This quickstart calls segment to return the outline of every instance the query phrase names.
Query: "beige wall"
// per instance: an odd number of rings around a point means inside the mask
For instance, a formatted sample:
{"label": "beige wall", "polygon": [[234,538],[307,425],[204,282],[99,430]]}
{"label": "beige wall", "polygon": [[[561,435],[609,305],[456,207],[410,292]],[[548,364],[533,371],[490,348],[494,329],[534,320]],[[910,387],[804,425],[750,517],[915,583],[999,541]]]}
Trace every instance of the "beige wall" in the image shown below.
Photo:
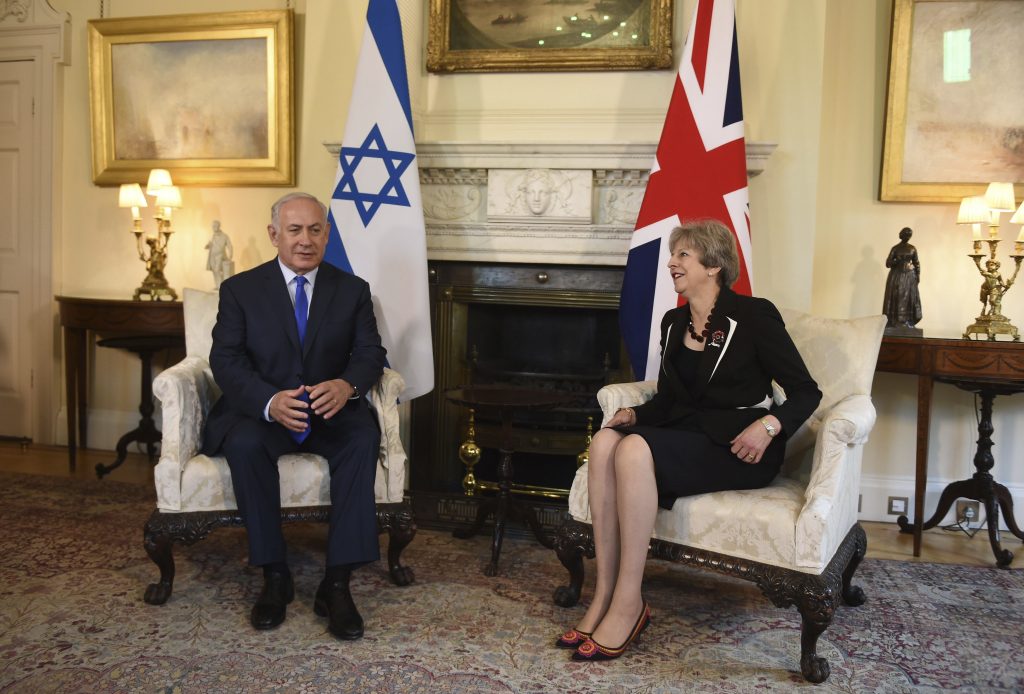
{"label": "beige wall", "polygon": [[[881,203],[877,200],[884,122],[891,9],[889,0],[857,2],[830,0],[825,28],[825,62],[818,192],[812,207],[817,210],[812,310],[831,316],[860,315],[880,311],[886,274],[884,261],[902,226],[912,227],[922,267],[921,294],[924,317],[919,325],[929,336],[958,337],[980,312],[978,297],[980,277],[966,253],[970,252],[969,232],[955,225],[956,204]],[[880,418],[865,453],[865,509],[870,488],[899,479],[906,492],[912,489],[916,435],[916,378],[885,373],[876,377],[873,394]],[[973,472],[974,443],[977,439],[973,395],[946,385],[936,385],[933,402],[929,471],[932,488],[944,481],[969,477]],[[1014,430],[1024,418],[1024,397],[997,398],[994,409],[996,478],[1009,485],[1024,485],[1024,468],[1010,463],[1024,455],[1024,444]],[[1024,290],[1016,288],[1004,299],[1004,313],[1019,325],[1024,324]],[[929,508],[934,508],[940,489],[933,489]]]}
{"label": "beige wall", "polygon": [[[737,0],[747,140],[779,143],[764,174],[750,181],[756,290],[780,304],[839,317],[879,313],[885,277],[884,259],[901,226],[912,226],[923,266],[924,330],[933,335],[955,335],[976,316],[978,279],[968,258],[964,232],[954,226],[955,206],[877,202],[891,0]],[[659,136],[674,77],[674,72],[542,73],[431,75],[423,67],[426,1],[399,0],[404,22],[416,132],[418,141],[655,142]],[[129,238],[127,214],[115,206],[116,190],[91,185],[85,23],[99,11],[95,0],[51,0],[73,16],[73,63],[65,75],[63,205],[56,292],[127,297],[144,275]],[[366,0],[306,0],[297,2],[297,141],[298,187],[326,196],[330,191],[336,165],[321,143],[341,139],[363,22]],[[235,245],[240,270],[273,256],[265,237],[266,210],[282,189],[186,188],[167,273],[173,286],[211,287],[203,249],[212,219],[220,219]],[[875,391],[880,417],[865,460],[865,510],[869,509],[868,487],[878,481],[888,492],[906,495],[912,489],[915,392],[912,377],[879,376]],[[935,395],[932,478],[963,477],[969,472],[974,435],[971,396],[941,385]],[[105,381],[91,393],[97,416],[133,417],[138,391],[137,365],[131,357],[99,349],[96,359]],[[1011,440],[1009,423],[1024,413],[1024,398],[997,401],[996,454],[1002,461],[1021,456],[1023,446]],[[279,8],[285,3],[235,0],[180,0],[174,11],[189,12]],[[155,0],[108,1],[108,16],[163,14],[169,4]],[[676,7],[675,44],[680,47],[696,0],[681,0]],[[1007,314],[1024,323],[1024,289],[1017,289],[1003,303]],[[1024,474],[1005,463],[996,468],[999,477],[1021,484]]]}

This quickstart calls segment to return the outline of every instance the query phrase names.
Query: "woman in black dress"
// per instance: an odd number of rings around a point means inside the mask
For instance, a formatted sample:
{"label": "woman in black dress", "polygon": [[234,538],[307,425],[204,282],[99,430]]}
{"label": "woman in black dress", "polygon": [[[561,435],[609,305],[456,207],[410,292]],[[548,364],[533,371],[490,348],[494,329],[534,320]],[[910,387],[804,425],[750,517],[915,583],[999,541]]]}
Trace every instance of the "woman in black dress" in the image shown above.
{"label": "woman in black dress", "polygon": [[[723,490],[759,488],[769,484],[781,467],[786,440],[816,408],[822,396],[788,334],[778,310],[768,300],[737,295],[729,288],[738,276],[739,262],[733,234],[717,220],[700,220],[676,228],[669,237],[670,258],[667,265],[676,291],[689,302],[666,313],[661,326],[662,359],[656,395],[646,404],[617,411],[594,437],[590,448],[588,487],[596,553],[597,578],[594,598],[578,626],[559,637],[557,646],[574,649],[573,660],[606,660],[618,657],[650,622],[650,611],[641,594],[643,573],[658,506],[670,508],[678,497]],[[773,379],[788,395],[783,405],[772,402]]]}

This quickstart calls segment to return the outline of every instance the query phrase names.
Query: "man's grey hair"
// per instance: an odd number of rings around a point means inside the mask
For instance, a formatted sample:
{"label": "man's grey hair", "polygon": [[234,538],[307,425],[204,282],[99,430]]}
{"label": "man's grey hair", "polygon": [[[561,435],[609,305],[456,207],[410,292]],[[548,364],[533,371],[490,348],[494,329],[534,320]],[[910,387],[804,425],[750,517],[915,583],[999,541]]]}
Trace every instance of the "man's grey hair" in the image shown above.
{"label": "man's grey hair", "polygon": [[304,199],[313,201],[319,206],[325,223],[328,215],[328,207],[313,195],[303,192],[293,192],[285,195],[280,198],[272,205],[271,212],[271,225],[278,231],[280,231],[279,224],[280,214],[280,210],[283,205],[294,200]]}

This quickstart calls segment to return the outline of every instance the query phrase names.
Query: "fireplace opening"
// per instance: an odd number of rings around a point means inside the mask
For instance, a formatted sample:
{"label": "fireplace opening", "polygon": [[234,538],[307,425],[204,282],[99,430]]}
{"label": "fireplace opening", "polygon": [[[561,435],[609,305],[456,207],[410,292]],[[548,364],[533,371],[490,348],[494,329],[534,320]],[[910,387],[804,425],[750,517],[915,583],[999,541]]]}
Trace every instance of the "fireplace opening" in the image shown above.
{"label": "fireplace opening", "polygon": [[[588,418],[596,430],[602,417],[595,395],[605,384],[633,380],[618,328],[618,298],[622,281],[621,267],[537,265],[432,261],[432,313],[436,369],[434,393],[413,401],[412,452],[410,470],[413,491],[422,492],[423,512],[451,521],[473,515],[474,506],[465,494],[467,468],[457,453],[468,432],[469,410],[446,400],[445,391],[467,385],[502,385],[554,390],[575,395],[562,406],[545,409],[523,409],[513,416],[514,493],[534,495],[563,506],[577,468],[577,456],[586,449]],[[496,413],[481,410],[474,413],[475,440],[483,454],[473,471],[481,492],[492,493],[497,481],[501,426]]]}
{"label": "fireplace opening", "polygon": [[[577,395],[569,403],[555,408],[524,411],[513,416],[515,448],[513,459],[516,480],[521,484],[552,490],[566,490],[571,486],[577,456],[585,449],[588,417],[594,427],[600,426],[601,412],[596,397],[597,391],[617,374],[621,359],[621,344],[616,311],[602,308],[479,303],[468,306],[465,352],[470,383],[476,384],[497,384],[559,391]],[[496,480],[498,455],[492,446],[497,446],[500,424],[494,416],[482,411],[476,415],[479,441],[484,447],[484,455],[477,467],[477,476],[483,480]]]}

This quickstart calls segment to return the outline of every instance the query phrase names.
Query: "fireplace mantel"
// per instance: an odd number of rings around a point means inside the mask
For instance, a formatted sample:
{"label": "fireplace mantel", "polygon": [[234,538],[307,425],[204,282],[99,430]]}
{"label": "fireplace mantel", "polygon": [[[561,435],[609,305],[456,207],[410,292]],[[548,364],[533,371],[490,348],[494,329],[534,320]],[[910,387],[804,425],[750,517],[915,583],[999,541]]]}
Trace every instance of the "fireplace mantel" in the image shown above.
{"label": "fireplace mantel", "polygon": [[[426,142],[417,144],[429,260],[605,265],[623,265],[656,150],[656,144]],[[771,143],[747,143],[747,165],[749,178],[760,174],[776,145]],[[336,157],[341,143],[331,142],[324,145]]]}

